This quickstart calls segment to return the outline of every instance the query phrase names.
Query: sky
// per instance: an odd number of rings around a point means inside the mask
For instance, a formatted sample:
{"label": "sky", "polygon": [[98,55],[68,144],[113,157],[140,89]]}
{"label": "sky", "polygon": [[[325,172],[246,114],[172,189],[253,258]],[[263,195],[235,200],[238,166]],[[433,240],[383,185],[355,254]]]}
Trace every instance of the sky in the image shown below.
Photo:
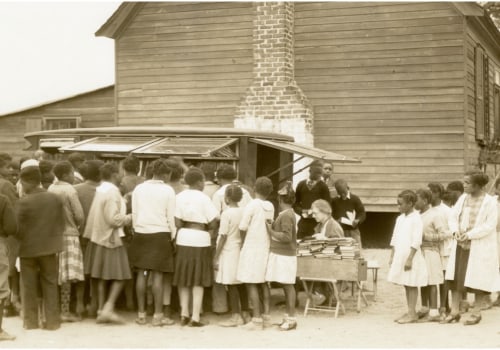
{"label": "sky", "polygon": [[93,34],[100,28],[119,6],[120,2],[103,1],[97,2],[6,2],[0,0],[0,115],[86,92],[114,84],[114,40],[103,37],[97,37]]}

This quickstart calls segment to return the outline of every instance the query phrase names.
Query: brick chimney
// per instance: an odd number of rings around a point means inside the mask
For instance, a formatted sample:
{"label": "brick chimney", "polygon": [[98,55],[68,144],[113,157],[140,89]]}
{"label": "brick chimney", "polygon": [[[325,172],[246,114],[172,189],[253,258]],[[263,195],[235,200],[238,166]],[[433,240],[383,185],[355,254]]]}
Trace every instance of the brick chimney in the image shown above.
{"label": "brick chimney", "polygon": [[294,4],[290,2],[254,2],[253,40],[253,55],[254,59],[253,72],[253,82],[240,102],[236,112],[235,127],[274,131],[294,136],[296,142],[308,145],[313,145],[312,125],[313,117],[313,111],[307,98],[297,84],[294,77]]}

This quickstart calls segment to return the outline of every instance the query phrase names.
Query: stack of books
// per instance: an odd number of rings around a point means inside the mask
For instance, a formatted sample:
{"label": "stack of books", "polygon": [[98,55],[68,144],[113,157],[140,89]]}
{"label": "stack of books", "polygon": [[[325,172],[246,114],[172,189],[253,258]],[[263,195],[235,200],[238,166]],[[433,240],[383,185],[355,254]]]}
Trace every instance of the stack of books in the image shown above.
{"label": "stack of books", "polygon": [[352,238],[330,238],[332,239],[318,240],[311,240],[299,241],[297,245],[297,256],[313,256],[317,258],[344,259],[355,259],[360,258],[360,248],[358,243]]}

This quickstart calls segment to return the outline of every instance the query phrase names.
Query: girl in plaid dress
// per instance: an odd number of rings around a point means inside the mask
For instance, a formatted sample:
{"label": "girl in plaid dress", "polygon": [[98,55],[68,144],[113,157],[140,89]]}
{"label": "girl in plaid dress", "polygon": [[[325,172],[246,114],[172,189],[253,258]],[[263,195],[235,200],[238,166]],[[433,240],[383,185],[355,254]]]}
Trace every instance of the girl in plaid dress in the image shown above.
{"label": "girl in plaid dress", "polygon": [[[78,227],[84,223],[84,214],[76,191],[72,185],[74,181],[74,173],[72,165],[66,160],[55,165],[53,171],[58,180],[49,187],[48,191],[56,194],[61,200],[63,204],[65,226],[63,234],[63,250],[59,255],[59,284],[61,287],[61,321],[66,322],[72,322],[80,319],[84,310],[84,305],[83,301],[84,293],[84,285],[83,256],[80,245]],[[70,313],[70,303],[71,287],[72,283],[76,283],[77,291],[77,301],[76,310],[78,318]]]}

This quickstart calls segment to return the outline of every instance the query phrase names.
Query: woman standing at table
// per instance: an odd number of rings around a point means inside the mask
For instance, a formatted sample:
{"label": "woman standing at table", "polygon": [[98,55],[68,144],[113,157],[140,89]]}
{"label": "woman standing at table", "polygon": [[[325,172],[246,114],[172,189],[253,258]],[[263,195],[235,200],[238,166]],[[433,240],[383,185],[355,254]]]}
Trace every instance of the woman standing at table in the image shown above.
{"label": "woman standing at table", "polygon": [[[204,188],[205,179],[202,171],[198,168],[193,167],[188,170],[184,179],[189,188],[179,193],[176,197],[175,221],[178,231],[176,239],[177,249],[173,282],[178,288],[181,306],[181,326],[200,327],[205,326],[200,321],[200,317],[204,288],[212,286],[213,275],[211,241],[211,232],[215,227],[215,220],[218,214],[210,198],[202,192]],[[189,304],[190,294],[192,294],[192,314],[190,320],[189,313]]]}
{"label": "woman standing at table", "polygon": [[445,278],[449,281],[449,285],[452,292],[452,302],[451,313],[443,319],[441,323],[451,323],[460,321],[459,307],[460,297],[464,291],[475,294],[475,302],[471,314],[465,321],[464,325],[473,325],[479,323],[481,319],[481,309],[490,292],[497,291],[500,283],[496,230],[498,212],[495,198],[486,193],[484,189],[489,180],[487,175],[478,171],[466,172],[464,179],[464,193],[458,200],[451,213],[449,225],[454,238]]}

